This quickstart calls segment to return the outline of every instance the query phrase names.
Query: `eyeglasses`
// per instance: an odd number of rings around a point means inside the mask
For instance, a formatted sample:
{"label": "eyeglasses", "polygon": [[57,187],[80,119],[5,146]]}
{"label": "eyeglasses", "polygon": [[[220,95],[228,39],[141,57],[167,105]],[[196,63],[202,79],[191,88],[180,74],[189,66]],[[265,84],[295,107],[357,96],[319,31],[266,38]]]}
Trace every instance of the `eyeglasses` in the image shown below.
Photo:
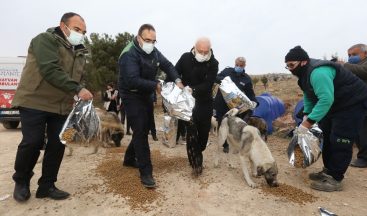
{"label": "eyeglasses", "polygon": [[139,36],[143,41],[147,43],[156,44],[157,42],[157,40],[145,39],[141,36]]}
{"label": "eyeglasses", "polygon": [[285,67],[285,69],[289,69],[287,70],[293,69],[299,65],[300,63],[300,61],[296,61],[298,62],[294,62],[288,63]]}

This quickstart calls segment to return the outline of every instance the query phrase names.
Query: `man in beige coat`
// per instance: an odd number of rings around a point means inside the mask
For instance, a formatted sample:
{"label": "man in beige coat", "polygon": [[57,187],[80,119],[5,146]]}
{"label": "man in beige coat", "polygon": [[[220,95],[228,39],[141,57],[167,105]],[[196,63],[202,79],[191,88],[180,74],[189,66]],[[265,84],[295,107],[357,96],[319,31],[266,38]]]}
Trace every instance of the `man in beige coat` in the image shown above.
{"label": "man in beige coat", "polygon": [[60,142],[59,134],[66,119],[72,108],[73,100],[73,96],[77,95],[83,100],[88,100],[93,98],[92,94],[81,85],[85,71],[84,68],[86,62],[85,55],[87,52],[82,43],[86,32],[86,26],[82,17],[75,13],[67,13],[62,16],[60,24],[58,27],[51,28],[33,38],[29,46],[27,58],[20,82],[13,100],[12,105],[19,108],[21,121],[23,138],[18,147],[15,163],[15,171],[13,178],[15,185],[13,196],[16,201],[21,202],[27,201],[30,197],[30,180],[33,175],[33,169],[36,163],[44,143],[45,129],[48,140],[46,146],[42,167],[42,175],[38,182],[39,186],[36,193],[36,198],[43,198],[47,197],[57,200],[66,199],[70,194],[55,187],[58,173],[63,157],[65,146]]}

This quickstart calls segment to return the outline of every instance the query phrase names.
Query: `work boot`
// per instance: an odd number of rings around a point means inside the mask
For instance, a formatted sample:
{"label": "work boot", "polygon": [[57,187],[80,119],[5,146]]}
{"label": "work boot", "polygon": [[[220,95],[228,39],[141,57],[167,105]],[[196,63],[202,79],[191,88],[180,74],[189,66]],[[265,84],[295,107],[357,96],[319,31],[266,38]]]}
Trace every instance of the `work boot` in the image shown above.
{"label": "work boot", "polygon": [[141,183],[142,183],[144,187],[149,188],[155,188],[156,186],[154,179],[152,176],[153,175],[142,175],[141,178]]}
{"label": "work boot", "polygon": [[29,185],[29,183],[15,183],[15,189],[14,187],[13,197],[16,201],[20,202],[24,202],[28,200],[29,199],[31,195]]}
{"label": "work boot", "polygon": [[350,166],[354,167],[363,168],[367,168],[367,160],[360,158],[358,158],[356,159],[351,162]]}
{"label": "work boot", "polygon": [[156,134],[152,134],[152,137],[154,141],[158,141],[157,135]]}
{"label": "work boot", "polygon": [[309,179],[315,181],[319,181],[323,179],[324,177],[324,175],[323,174],[327,172],[327,169],[325,168],[324,167],[321,171],[312,173],[309,174]]}
{"label": "work boot", "polygon": [[321,191],[329,192],[338,191],[342,191],[343,189],[343,185],[341,181],[338,181],[336,180],[331,176],[324,173],[323,172],[323,176],[321,180],[312,182],[310,187],[313,189]]}
{"label": "work boot", "polygon": [[46,197],[56,200],[63,200],[69,197],[70,195],[69,193],[61,190],[55,187],[55,185],[51,185],[53,186],[47,188],[39,186],[36,192],[36,198],[48,198]]}

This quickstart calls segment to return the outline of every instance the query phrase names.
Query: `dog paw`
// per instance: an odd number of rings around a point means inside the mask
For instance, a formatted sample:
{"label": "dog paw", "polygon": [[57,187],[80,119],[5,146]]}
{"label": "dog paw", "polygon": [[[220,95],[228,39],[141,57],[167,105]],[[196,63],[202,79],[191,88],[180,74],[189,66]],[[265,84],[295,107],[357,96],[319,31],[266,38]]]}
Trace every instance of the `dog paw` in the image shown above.
{"label": "dog paw", "polygon": [[257,186],[257,184],[253,182],[251,182],[247,184],[252,188],[256,188]]}

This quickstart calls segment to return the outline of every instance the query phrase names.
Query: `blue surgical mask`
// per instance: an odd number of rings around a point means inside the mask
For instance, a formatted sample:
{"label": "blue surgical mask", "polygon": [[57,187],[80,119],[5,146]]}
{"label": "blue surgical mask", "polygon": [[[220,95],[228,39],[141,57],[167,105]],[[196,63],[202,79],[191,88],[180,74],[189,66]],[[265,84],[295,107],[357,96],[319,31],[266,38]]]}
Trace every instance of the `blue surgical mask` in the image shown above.
{"label": "blue surgical mask", "polygon": [[361,60],[360,56],[358,55],[354,55],[356,56],[350,56],[348,59],[348,63],[354,64],[358,64]]}
{"label": "blue surgical mask", "polygon": [[235,66],[234,69],[236,73],[240,73],[244,72],[244,68],[237,66]]}

